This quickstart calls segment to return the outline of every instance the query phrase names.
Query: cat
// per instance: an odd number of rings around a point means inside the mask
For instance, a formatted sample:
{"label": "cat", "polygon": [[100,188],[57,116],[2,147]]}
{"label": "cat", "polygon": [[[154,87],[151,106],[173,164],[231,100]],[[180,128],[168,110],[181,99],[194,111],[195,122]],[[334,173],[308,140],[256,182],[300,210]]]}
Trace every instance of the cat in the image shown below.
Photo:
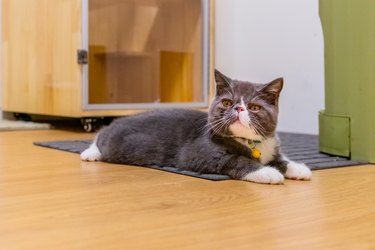
{"label": "cat", "polygon": [[90,147],[80,154],[83,161],[101,161],[115,163],[146,166],[151,165],[165,166],[202,173],[227,175],[234,179],[267,184],[282,184],[285,178],[300,180],[310,180],[312,173],[306,165],[291,161],[280,152],[278,139],[275,131],[277,126],[279,96],[283,86],[283,77],[266,84],[256,84],[243,81],[233,80],[215,69],[216,94],[209,108],[208,113],[195,110],[175,109],[165,109],[155,110],[116,119],[108,126],[99,131]]}

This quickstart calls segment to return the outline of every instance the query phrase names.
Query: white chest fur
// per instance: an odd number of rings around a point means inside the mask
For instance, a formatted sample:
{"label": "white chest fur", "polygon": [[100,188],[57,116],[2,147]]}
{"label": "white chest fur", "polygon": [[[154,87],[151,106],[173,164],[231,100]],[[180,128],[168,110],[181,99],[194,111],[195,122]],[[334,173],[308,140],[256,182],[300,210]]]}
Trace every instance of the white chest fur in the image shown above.
{"label": "white chest fur", "polygon": [[[256,144],[256,148],[261,152],[261,156],[259,159],[261,163],[261,164],[265,164],[273,160],[276,148],[278,145],[278,141],[275,137],[271,137],[261,142]],[[250,147],[250,146],[247,142],[247,140],[239,139],[235,139],[248,147]]]}

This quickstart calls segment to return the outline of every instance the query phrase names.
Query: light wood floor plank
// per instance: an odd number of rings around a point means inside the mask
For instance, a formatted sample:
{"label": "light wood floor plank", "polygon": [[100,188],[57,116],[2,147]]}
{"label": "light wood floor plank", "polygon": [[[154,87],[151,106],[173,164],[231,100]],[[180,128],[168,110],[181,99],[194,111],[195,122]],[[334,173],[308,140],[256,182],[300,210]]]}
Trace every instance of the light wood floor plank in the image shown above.
{"label": "light wood floor plank", "polygon": [[99,163],[81,162],[78,155],[31,145],[33,141],[93,138],[92,134],[48,130],[38,131],[0,132],[0,249],[375,249],[375,168],[371,165],[314,171],[313,180],[308,182],[288,181],[283,185],[274,186],[235,181],[225,181],[215,182],[139,167]]}

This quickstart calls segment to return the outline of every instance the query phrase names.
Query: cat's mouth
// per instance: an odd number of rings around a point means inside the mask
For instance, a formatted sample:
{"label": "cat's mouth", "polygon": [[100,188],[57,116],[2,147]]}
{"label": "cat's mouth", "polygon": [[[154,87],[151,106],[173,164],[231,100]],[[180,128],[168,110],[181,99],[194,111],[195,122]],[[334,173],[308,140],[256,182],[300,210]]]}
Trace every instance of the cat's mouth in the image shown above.
{"label": "cat's mouth", "polygon": [[236,120],[229,126],[229,130],[231,131],[232,136],[237,137],[249,139],[260,139],[261,137],[254,128],[253,128],[247,124],[248,125],[244,125],[239,119],[237,120]]}
{"label": "cat's mouth", "polygon": [[248,127],[248,123],[245,121],[243,120],[247,120],[242,117],[242,119],[240,114],[237,114],[235,119],[233,123],[237,123],[240,124],[245,127]]}
{"label": "cat's mouth", "polygon": [[247,117],[240,113],[239,113],[235,115],[237,116],[232,116],[232,122],[230,126],[229,125],[229,130],[231,131],[234,136],[239,137],[250,139],[259,139],[263,137],[260,135],[255,127],[253,127],[250,121]]}
{"label": "cat's mouth", "polygon": [[241,126],[247,127],[238,117],[233,123],[234,124],[243,125]]}

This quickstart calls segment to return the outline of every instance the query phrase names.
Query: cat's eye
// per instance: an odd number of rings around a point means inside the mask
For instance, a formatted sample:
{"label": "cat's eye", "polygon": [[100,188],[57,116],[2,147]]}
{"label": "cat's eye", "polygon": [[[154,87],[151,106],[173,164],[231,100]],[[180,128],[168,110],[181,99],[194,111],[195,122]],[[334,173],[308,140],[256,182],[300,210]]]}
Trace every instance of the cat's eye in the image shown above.
{"label": "cat's eye", "polygon": [[261,108],[261,106],[260,105],[252,104],[248,104],[248,109],[251,111],[256,112],[260,110]]}
{"label": "cat's eye", "polygon": [[224,107],[228,108],[228,107],[232,106],[233,102],[231,100],[225,99],[221,101],[223,102],[222,103]]}

